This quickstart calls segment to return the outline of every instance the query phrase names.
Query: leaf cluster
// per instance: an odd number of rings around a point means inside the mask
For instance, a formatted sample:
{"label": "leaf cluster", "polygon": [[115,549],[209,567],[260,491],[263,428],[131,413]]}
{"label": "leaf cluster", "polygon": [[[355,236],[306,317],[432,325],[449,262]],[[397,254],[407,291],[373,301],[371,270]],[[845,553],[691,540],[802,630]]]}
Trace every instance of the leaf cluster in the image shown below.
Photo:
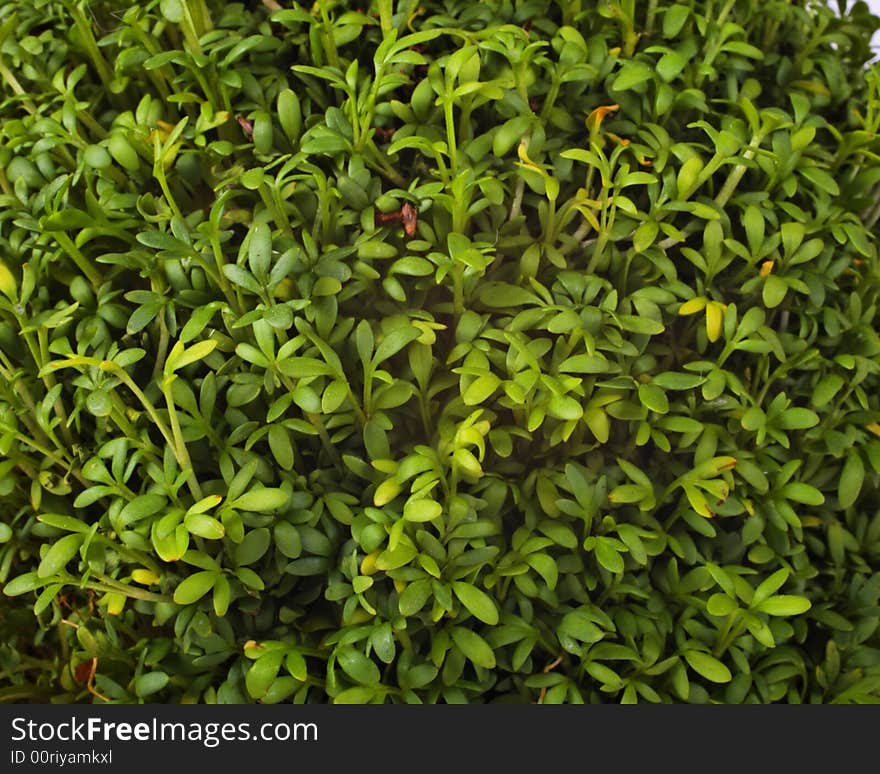
{"label": "leaf cluster", "polygon": [[878,22],[862,4],[840,16],[822,3],[451,0],[243,4],[195,0],[125,3],[113,0],[10,0],[0,7],[0,596],[0,700],[353,703],[875,703],[880,695],[880,502],[880,353],[876,224],[880,214],[880,70],[868,66],[868,41]]}

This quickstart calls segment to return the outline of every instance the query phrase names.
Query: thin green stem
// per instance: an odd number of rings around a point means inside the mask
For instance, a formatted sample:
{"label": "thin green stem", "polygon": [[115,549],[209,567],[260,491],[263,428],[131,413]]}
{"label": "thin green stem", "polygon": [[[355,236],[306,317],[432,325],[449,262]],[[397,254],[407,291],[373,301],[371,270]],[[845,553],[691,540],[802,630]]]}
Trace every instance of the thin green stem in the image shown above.
{"label": "thin green stem", "polygon": [[380,24],[383,36],[387,36],[393,29],[393,0],[378,0]]}
{"label": "thin green stem", "polygon": [[644,34],[649,38],[653,30],[653,26],[655,21],[657,10],[658,0],[649,0],[648,9],[646,15],[646,20],[644,30]]}
{"label": "thin green stem", "polygon": [[59,455],[54,451],[36,441],[32,438],[21,433],[13,427],[5,424],[0,423],[0,428],[9,433],[18,441],[29,446],[44,458],[49,460],[54,464],[63,469],[72,473],[83,485],[89,485],[73,467],[73,462]]}
{"label": "thin green stem", "polygon": [[554,76],[551,81],[550,87],[541,107],[540,115],[541,123],[545,124],[549,119],[550,112],[554,106],[561,87],[561,82],[559,78]]}
{"label": "thin green stem", "polygon": [[458,171],[458,156],[455,127],[453,105],[451,98],[447,95],[444,105],[444,116],[446,128],[447,142],[447,151],[450,162],[451,177],[454,179]]}
{"label": "thin green stem", "polygon": [[[100,582],[86,581],[83,585],[87,588],[108,593],[118,593],[131,598],[149,602],[166,603],[174,602],[172,598],[166,595],[158,594],[124,584],[102,574],[95,573],[94,576]],[[75,581],[78,585],[79,581]]]}
{"label": "thin green stem", "polygon": [[164,167],[164,162],[161,155],[156,160],[154,164],[154,176],[158,182],[165,198],[174,215],[179,218],[183,219],[183,215],[172,194],[166,178]]}
{"label": "thin green stem", "polygon": [[226,262],[222,250],[218,235],[216,230],[212,229],[209,239],[217,271],[218,283],[226,298],[230,306],[236,313],[240,314],[243,307],[243,302],[240,292],[233,289],[229,281],[223,271],[223,267]]}
{"label": "thin green stem", "polygon": [[279,209],[277,202],[271,193],[267,184],[263,181],[258,188],[259,194],[264,204],[271,214],[275,223],[276,227],[288,236],[292,236],[292,230],[289,222],[284,212]]}
{"label": "thin green stem", "polygon": [[548,205],[547,214],[544,231],[544,237],[543,241],[545,245],[550,246],[556,241],[557,235],[556,227],[557,223],[556,200],[548,197]]}
{"label": "thin green stem", "polygon": [[[74,445],[74,439],[70,429],[68,416],[60,396],[54,401],[53,410],[60,421],[61,433],[68,446]],[[45,327],[40,327],[37,332],[38,343],[40,356],[38,363],[38,370],[42,368],[50,359],[48,335],[48,331]],[[44,382],[48,390],[51,390],[57,383],[54,377],[51,373],[47,373],[44,378]]]}
{"label": "thin green stem", "polygon": [[112,69],[103,55],[92,32],[92,25],[85,16],[81,7],[68,0],[64,3],[74,19],[74,24],[79,34],[79,38],[86,50],[104,86],[109,87],[114,78]]}
{"label": "thin green stem", "polygon": [[[110,394],[113,405],[111,410],[110,417],[128,439],[134,440],[140,437],[138,431],[126,415],[126,406],[116,392],[111,390]],[[158,461],[160,454],[160,450],[148,438],[142,442],[143,451]]]}
{"label": "thin green stem", "polygon": [[[145,71],[164,101],[174,92],[170,84],[174,79],[174,75],[168,65],[164,65],[154,70]],[[128,27],[142,44],[149,54],[154,55],[160,53],[161,49],[155,39],[151,36],[136,23]]]}
{"label": "thin green stem", "polygon": [[[355,139],[355,149],[361,152],[370,138],[370,129],[374,119],[375,107],[381,82],[384,75],[384,65],[380,64],[377,68],[376,74],[364,105],[362,117],[359,122],[352,122],[354,128],[357,132]],[[357,110],[357,100],[354,95],[350,95],[350,101],[354,109]]]}
{"label": "thin green stem", "polygon": [[459,319],[465,310],[464,297],[464,263],[455,260],[451,273],[453,281],[453,308],[455,317]]}
{"label": "thin green stem", "polygon": [[321,0],[317,3],[322,21],[321,37],[324,49],[330,65],[341,70],[340,62],[333,34],[333,26],[326,8],[327,0]]}
{"label": "thin green stem", "polygon": [[[158,316],[159,334],[159,341],[157,347],[152,377],[154,381],[159,381],[162,376],[162,369],[165,362],[170,341],[170,334],[165,319],[165,308],[163,307]],[[157,289],[154,285],[154,291],[161,295],[165,289]]]}
{"label": "thin green stem", "polygon": [[738,625],[737,621],[740,617],[739,610],[733,610],[727,617],[722,627],[719,638],[713,650],[713,655],[717,658],[723,655],[734,641],[739,637],[743,630],[743,625],[741,621]]}
{"label": "thin green stem", "polygon": [[[747,170],[748,166],[744,164],[738,164],[732,169],[715,199],[715,203],[720,207],[724,207],[727,203]],[[743,152],[743,157],[749,160],[753,158],[757,149],[760,145],[764,138],[764,132],[758,132],[753,137],[749,144],[748,148]]]}
{"label": "thin green stem", "polygon": [[90,282],[96,291],[103,283],[103,277],[99,272],[92,264],[90,260],[84,256],[71,238],[63,231],[53,232],[54,237],[69,258],[71,259]]}
{"label": "thin green stem", "polygon": [[[338,451],[335,447],[330,438],[325,426],[321,415],[303,411],[307,420],[315,429],[321,442],[323,448],[333,462],[340,470],[343,468],[341,458]],[[296,385],[287,377],[280,374],[280,380],[289,391],[294,392]]]}
{"label": "thin green stem", "polygon": [[22,86],[15,76],[1,60],[0,62],[0,75],[10,88],[17,96],[22,98],[22,103],[30,114],[36,116],[38,113],[38,109],[32,100],[29,99],[27,91]]}
{"label": "thin green stem", "polygon": [[195,473],[187,447],[182,435],[176,408],[171,390],[171,386],[174,376],[172,375],[163,379],[162,390],[166,402],[173,439],[173,447],[176,458],[183,471],[188,471],[187,484],[196,501],[203,499],[203,495]]}

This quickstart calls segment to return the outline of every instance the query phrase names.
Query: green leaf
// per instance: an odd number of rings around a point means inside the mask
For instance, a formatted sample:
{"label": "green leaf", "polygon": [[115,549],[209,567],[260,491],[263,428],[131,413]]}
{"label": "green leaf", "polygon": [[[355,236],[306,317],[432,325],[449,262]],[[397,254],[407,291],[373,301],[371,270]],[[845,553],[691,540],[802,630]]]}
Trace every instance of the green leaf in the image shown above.
{"label": "green leaf", "polygon": [[818,425],[820,421],[818,416],[811,410],[804,408],[794,407],[786,410],[779,418],[779,425],[784,429],[790,430],[795,429],[807,429]]}
{"label": "green leaf", "polygon": [[381,363],[388,359],[401,350],[421,335],[421,331],[413,326],[407,324],[403,327],[399,327],[387,334],[379,343],[375,351],[373,362],[375,365]]}
{"label": "green leaf", "polygon": [[488,399],[495,391],[501,383],[501,379],[491,372],[477,377],[468,387],[462,395],[462,400],[466,406],[470,406],[479,405]]}
{"label": "green leaf", "polygon": [[260,295],[262,291],[262,287],[250,272],[236,264],[225,264],[222,268],[224,275],[234,284],[246,290],[254,295]]}
{"label": "green leaf", "polygon": [[664,81],[669,82],[679,75],[687,65],[689,60],[685,52],[681,51],[676,51],[664,54],[657,63],[656,68],[658,73]]}
{"label": "green leaf", "polygon": [[705,382],[705,377],[698,375],[667,371],[658,374],[653,378],[651,383],[665,390],[687,390],[696,388]]}
{"label": "green leaf", "polygon": [[64,569],[70,560],[77,554],[85,539],[85,535],[80,533],[63,536],[53,544],[42,558],[37,570],[37,575],[41,578],[47,578],[53,576]]}
{"label": "green leaf", "polygon": [[294,678],[302,682],[306,681],[308,677],[307,665],[304,657],[299,651],[292,649],[288,649],[284,661],[285,667]]}
{"label": "green leaf", "polygon": [[243,187],[249,190],[257,190],[264,183],[266,176],[264,170],[260,167],[254,167],[246,171],[241,175],[240,180]]}
{"label": "green leaf", "polygon": [[781,494],[785,499],[802,504],[813,506],[821,505],[825,502],[825,498],[821,491],[811,485],[800,482],[790,482],[783,487]]}
{"label": "green leaf", "polygon": [[404,507],[403,517],[406,521],[417,522],[428,522],[440,516],[443,512],[443,508],[441,504],[433,500],[425,498],[410,499]]}
{"label": "green leaf", "polygon": [[801,614],[810,609],[811,605],[810,600],[804,597],[789,595],[778,595],[768,598],[755,607],[757,610],[773,616],[793,616]]}
{"label": "green leaf", "polygon": [[726,594],[718,593],[711,595],[707,602],[707,612],[714,616],[727,616],[738,608],[737,602]]}
{"label": "green leaf", "polygon": [[333,699],[333,704],[350,705],[358,705],[369,704],[376,697],[377,693],[376,688],[369,686],[354,686],[346,689],[336,695]]}
{"label": "green leaf", "polygon": [[138,697],[143,698],[147,697],[160,691],[167,685],[170,679],[167,673],[160,671],[155,671],[140,675],[135,682],[135,692]]}
{"label": "green leaf", "polygon": [[641,484],[624,484],[616,487],[610,492],[608,497],[609,501],[615,504],[627,504],[640,502],[648,497],[651,493],[651,489]]}
{"label": "green leaf", "polygon": [[289,502],[290,496],[284,489],[264,487],[246,492],[228,504],[234,509],[263,513],[269,513],[284,507]]}
{"label": "green leaf", "polygon": [[209,510],[215,507],[224,499],[218,495],[210,495],[201,499],[195,503],[187,510],[186,515],[206,513]]}
{"label": "green leaf", "polygon": [[381,674],[377,665],[365,655],[353,647],[343,647],[336,652],[337,662],[346,674],[356,682],[362,685],[377,685],[381,679]]}
{"label": "green leaf", "polygon": [[762,293],[762,298],[766,307],[773,308],[777,306],[782,302],[786,295],[788,290],[788,285],[784,280],[776,275],[772,274],[766,277]]}
{"label": "green leaf", "polygon": [[654,242],[659,233],[659,224],[655,221],[648,221],[641,224],[636,230],[633,236],[633,246],[636,252],[642,253],[650,247]]}
{"label": "green leaf", "polygon": [[620,326],[623,330],[638,334],[649,335],[657,335],[665,332],[665,326],[660,322],[651,318],[624,314],[617,314],[616,318]]}
{"label": "green leaf", "polygon": [[828,374],[819,381],[813,390],[811,400],[812,405],[817,408],[822,408],[828,404],[845,384],[845,380],[837,374]]}
{"label": "green leaf", "polygon": [[32,591],[41,586],[45,585],[46,581],[40,579],[39,575],[35,570],[16,577],[7,583],[3,589],[3,593],[8,596],[17,596]]}
{"label": "green leaf", "polygon": [[856,501],[861,491],[865,477],[865,466],[860,453],[855,449],[850,449],[847,453],[847,457],[840,478],[838,486],[838,501],[841,508],[850,508]]}
{"label": "green leaf", "polygon": [[184,9],[182,0],[160,0],[160,10],[164,18],[168,21],[175,24],[180,23],[184,17]]}
{"label": "green leaf", "polygon": [[586,610],[574,610],[565,614],[557,630],[558,635],[575,639],[581,642],[592,644],[598,642],[604,638],[604,633]]}
{"label": "green leaf", "polygon": [[284,649],[279,648],[271,651],[260,657],[252,664],[245,677],[245,684],[249,695],[255,699],[261,699],[266,694],[277,677],[280,668],[285,655]]}
{"label": "green leaf", "polygon": [[213,596],[212,598],[214,611],[217,616],[222,617],[227,613],[231,598],[231,587],[229,581],[226,576],[221,574],[217,576],[213,589]]}
{"label": "green leaf", "polygon": [[398,605],[401,615],[408,617],[412,616],[419,612],[424,606],[432,594],[432,584],[430,580],[426,578],[421,578],[410,582],[401,594],[398,601]]}
{"label": "green leaf", "polygon": [[558,568],[557,563],[550,555],[541,553],[531,554],[526,558],[526,563],[538,572],[545,582],[548,588],[552,590],[556,587],[558,580]]}
{"label": "green leaf", "polygon": [[287,428],[277,424],[270,426],[267,437],[270,450],[273,456],[283,470],[291,470],[294,465],[294,451]]}
{"label": "green leaf", "polygon": [[36,518],[41,522],[55,528],[70,532],[79,532],[81,533],[88,532],[90,528],[88,524],[78,519],[61,514],[41,514]]}
{"label": "green leaf", "polygon": [[169,354],[165,364],[164,373],[167,375],[172,373],[196,362],[208,356],[217,346],[217,340],[209,339],[198,342],[185,350],[183,343],[179,341],[176,343]]}
{"label": "green leaf", "polygon": [[536,294],[516,285],[499,282],[486,282],[478,285],[477,296],[481,304],[491,308],[506,309],[514,310],[527,305],[542,305],[542,301]]}
{"label": "green leaf", "polygon": [[625,567],[624,559],[611,541],[607,538],[600,537],[596,539],[594,550],[596,558],[600,565],[610,572],[615,573],[622,573]]}
{"label": "green leaf", "polygon": [[137,497],[131,501],[118,513],[118,518],[122,525],[128,526],[137,522],[147,517],[162,514],[168,499],[163,495],[155,494],[145,494]]}
{"label": "green leaf", "polygon": [[493,139],[493,154],[497,157],[503,156],[512,149],[514,145],[520,141],[531,124],[532,117],[524,115],[519,115],[507,121],[496,129]]}
{"label": "green leaf", "polygon": [[496,664],[495,654],[487,642],[478,634],[472,630],[457,626],[451,629],[452,640],[459,649],[474,665],[488,669],[493,669]]}
{"label": "green leaf", "polygon": [[361,320],[355,330],[355,340],[357,353],[361,361],[365,364],[369,363],[373,354],[375,343],[373,332],[369,322],[366,320]]}
{"label": "green leaf", "polygon": [[676,4],[667,7],[663,13],[663,36],[668,39],[673,38],[677,38],[681,30],[691,13],[691,8],[683,4]]}
{"label": "green leaf", "polygon": [[184,522],[189,533],[210,540],[218,540],[225,536],[225,529],[221,523],[216,519],[210,516],[203,514],[191,514],[186,516]]}
{"label": "green leaf", "polygon": [[261,527],[248,532],[240,544],[236,547],[235,554],[236,562],[240,565],[248,565],[254,563],[264,556],[268,550],[271,543],[271,533],[267,528]]}
{"label": "green leaf", "polygon": [[213,587],[218,575],[217,571],[209,570],[198,572],[184,579],[176,588],[173,595],[174,603],[182,605],[191,604],[199,600],[207,594]]}
{"label": "green leaf", "polygon": [[651,411],[661,414],[666,414],[669,410],[669,403],[667,397],[662,389],[653,383],[639,384],[638,390],[638,394],[640,402]]}
{"label": "green leaf", "polygon": [[694,155],[682,164],[677,174],[677,191],[679,198],[683,199],[690,196],[698,182],[699,176],[703,169],[704,165],[702,160],[698,155]]}
{"label": "green leaf", "polygon": [[277,364],[279,370],[285,375],[297,378],[306,378],[325,375],[334,375],[333,369],[326,363],[315,358],[303,357],[290,357],[279,360]]}
{"label": "green leaf", "polygon": [[370,640],[373,650],[381,661],[386,664],[390,664],[394,661],[396,650],[394,633],[390,622],[387,621],[374,628],[370,636]]}
{"label": "green leaf", "polygon": [[112,164],[112,159],[107,149],[99,145],[88,145],[83,152],[83,160],[87,166],[96,169],[102,169],[108,167]]}
{"label": "green leaf", "polygon": [[272,247],[272,237],[270,227],[265,222],[259,222],[253,225],[249,234],[248,255],[248,264],[255,277],[265,277],[268,273],[271,261]]}
{"label": "green leaf", "polygon": [[812,166],[800,166],[798,172],[809,180],[819,189],[833,197],[840,196],[840,188],[832,175],[825,170]]}
{"label": "green leaf", "polygon": [[274,528],[274,542],[279,551],[286,557],[292,559],[296,559],[302,554],[302,542],[300,534],[295,525],[283,521],[276,524]]}
{"label": "green leaf", "polygon": [[592,355],[586,354],[582,354],[567,358],[559,365],[558,370],[563,373],[596,374],[608,373],[614,370],[613,364],[600,354]]}
{"label": "green leaf", "polygon": [[300,101],[293,89],[285,88],[278,93],[277,104],[277,113],[279,122],[289,142],[294,143],[298,140],[302,126],[302,115]]}
{"label": "green leaf", "polygon": [[87,228],[94,225],[95,222],[93,218],[85,212],[73,207],[68,207],[58,212],[54,213],[41,219],[41,228],[47,231],[72,231]]}
{"label": "green leaf", "polygon": [[460,581],[452,581],[452,590],[464,606],[471,614],[488,625],[496,625],[499,620],[499,614],[494,601],[487,594],[471,584]]}
{"label": "green leaf", "polygon": [[[244,585],[259,592],[265,588],[265,584],[261,578],[253,571],[246,567],[240,567],[235,571],[235,575],[241,580]],[[311,557],[314,559],[322,561],[320,557]]]}
{"label": "green leaf", "polygon": [[556,419],[569,421],[580,419],[583,414],[583,408],[579,402],[570,396],[553,394],[547,404],[546,410],[548,415]]}
{"label": "green leaf", "polygon": [[654,77],[654,70],[645,63],[632,60],[625,62],[610,88],[614,91],[626,91]]}
{"label": "green leaf", "polygon": [[684,652],[684,658],[694,671],[703,677],[715,683],[727,683],[732,679],[732,675],[730,671],[722,662],[710,655],[701,651],[689,650]]}
{"label": "green leaf", "polygon": [[782,568],[773,573],[758,585],[751,600],[751,606],[756,606],[771,596],[783,586],[790,574],[789,568]]}

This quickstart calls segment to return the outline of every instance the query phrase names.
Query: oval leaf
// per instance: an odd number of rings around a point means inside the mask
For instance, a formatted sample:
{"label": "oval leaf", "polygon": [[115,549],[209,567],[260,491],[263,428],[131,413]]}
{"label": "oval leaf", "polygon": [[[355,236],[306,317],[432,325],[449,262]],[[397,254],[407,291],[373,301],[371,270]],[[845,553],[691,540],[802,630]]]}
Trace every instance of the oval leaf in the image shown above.
{"label": "oval leaf", "polygon": [[63,570],[69,561],[76,555],[84,541],[85,537],[82,533],[74,533],[61,538],[52,545],[41,561],[37,570],[37,575],[41,578],[50,577]]}
{"label": "oval leaf", "polygon": [[756,609],[769,615],[776,616],[793,616],[801,614],[810,609],[812,603],[807,598],[793,595],[777,595],[764,600]]}
{"label": "oval leaf", "polygon": [[462,627],[453,627],[452,632],[452,639],[461,652],[476,666],[491,669],[495,667],[496,661],[494,653],[486,641],[477,633]]}
{"label": "oval leaf", "polygon": [[707,653],[692,650],[684,652],[684,657],[693,670],[708,680],[717,683],[727,683],[732,679],[732,675],[729,669],[720,661]]}
{"label": "oval leaf", "polygon": [[188,577],[182,581],[174,591],[173,599],[176,604],[185,605],[193,603],[205,596],[213,587],[218,575],[217,571],[200,571]]}
{"label": "oval leaf", "polygon": [[499,620],[499,614],[495,603],[489,596],[474,585],[460,581],[452,581],[452,587],[456,596],[470,613],[480,620],[489,625],[496,625]]}

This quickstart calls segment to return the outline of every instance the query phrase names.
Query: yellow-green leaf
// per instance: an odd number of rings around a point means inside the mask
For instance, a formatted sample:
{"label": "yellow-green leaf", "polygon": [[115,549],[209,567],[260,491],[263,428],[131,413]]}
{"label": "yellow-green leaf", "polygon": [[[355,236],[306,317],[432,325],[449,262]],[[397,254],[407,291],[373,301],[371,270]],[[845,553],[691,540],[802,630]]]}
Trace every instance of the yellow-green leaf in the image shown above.
{"label": "yellow-green leaf", "polygon": [[213,587],[218,576],[218,572],[211,570],[207,570],[198,572],[184,579],[174,591],[173,599],[176,604],[185,605],[193,603],[205,596]]}
{"label": "yellow-green leaf", "polygon": [[732,675],[729,669],[722,662],[710,655],[700,651],[691,650],[684,653],[684,657],[693,670],[708,680],[717,683],[726,683],[731,681]]}
{"label": "yellow-green leaf", "polygon": [[443,509],[441,504],[431,499],[421,498],[422,499],[411,500],[406,503],[403,513],[403,518],[408,521],[415,522],[427,522],[436,518],[442,514]]}

